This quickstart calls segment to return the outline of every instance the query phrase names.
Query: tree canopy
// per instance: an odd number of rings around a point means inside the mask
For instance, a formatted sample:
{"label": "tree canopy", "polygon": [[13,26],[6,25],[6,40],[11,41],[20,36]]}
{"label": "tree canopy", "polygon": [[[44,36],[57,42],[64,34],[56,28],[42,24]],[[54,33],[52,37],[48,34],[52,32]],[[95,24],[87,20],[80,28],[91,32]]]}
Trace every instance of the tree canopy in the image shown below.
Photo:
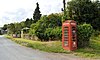
{"label": "tree canopy", "polygon": [[77,21],[79,25],[80,24],[81,24],[85,22],[86,23],[88,23],[92,25],[94,29],[100,29],[99,26],[100,28],[100,24],[97,22],[100,22],[100,16],[99,18],[100,14],[100,2],[97,0],[93,2],[90,0],[73,0],[68,2],[67,10],[69,14],[67,15],[71,18],[69,19],[73,19]]}
{"label": "tree canopy", "polygon": [[41,15],[41,13],[39,9],[40,9],[39,6],[38,1],[36,4],[37,6],[33,14],[34,23],[35,23],[40,19]]}

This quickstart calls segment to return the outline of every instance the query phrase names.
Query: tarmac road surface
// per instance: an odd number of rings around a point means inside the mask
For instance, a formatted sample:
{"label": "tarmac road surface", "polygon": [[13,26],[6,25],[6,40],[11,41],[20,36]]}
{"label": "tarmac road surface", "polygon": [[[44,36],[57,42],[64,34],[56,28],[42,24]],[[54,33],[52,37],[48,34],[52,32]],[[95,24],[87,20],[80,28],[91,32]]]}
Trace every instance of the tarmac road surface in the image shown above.
{"label": "tarmac road surface", "polygon": [[21,46],[10,40],[2,36],[0,36],[0,60],[92,60],[90,59],[80,58],[73,55],[68,54],[54,53],[50,53],[37,50],[32,49],[27,47]]}

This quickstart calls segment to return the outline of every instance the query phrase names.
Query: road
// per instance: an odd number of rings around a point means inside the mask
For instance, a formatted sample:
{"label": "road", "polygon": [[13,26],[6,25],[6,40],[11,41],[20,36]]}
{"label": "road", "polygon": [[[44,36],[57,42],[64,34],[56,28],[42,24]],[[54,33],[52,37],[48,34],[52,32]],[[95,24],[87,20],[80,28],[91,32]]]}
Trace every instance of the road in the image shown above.
{"label": "road", "polygon": [[81,58],[68,54],[53,53],[50,53],[37,50],[32,49],[27,47],[21,46],[12,41],[8,39],[3,37],[4,36],[0,36],[0,60],[91,60],[89,59]]}

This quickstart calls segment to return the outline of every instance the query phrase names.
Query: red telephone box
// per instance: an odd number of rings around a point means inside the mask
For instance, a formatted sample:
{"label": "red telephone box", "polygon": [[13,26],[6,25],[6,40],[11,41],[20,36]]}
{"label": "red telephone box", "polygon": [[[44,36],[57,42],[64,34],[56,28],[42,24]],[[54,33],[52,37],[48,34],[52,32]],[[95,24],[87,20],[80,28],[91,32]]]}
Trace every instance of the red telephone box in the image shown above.
{"label": "red telephone box", "polygon": [[78,49],[77,48],[77,40],[76,36],[77,38],[76,31],[76,22],[73,20],[69,20],[65,21],[62,25],[62,45],[65,50],[70,50],[70,51]]}

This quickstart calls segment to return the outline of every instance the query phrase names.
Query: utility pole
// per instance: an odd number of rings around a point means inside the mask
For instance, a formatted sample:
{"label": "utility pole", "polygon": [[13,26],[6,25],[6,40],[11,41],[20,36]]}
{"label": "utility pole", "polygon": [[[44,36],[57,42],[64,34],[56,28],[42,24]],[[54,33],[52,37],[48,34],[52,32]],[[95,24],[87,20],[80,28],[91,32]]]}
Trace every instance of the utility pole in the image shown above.
{"label": "utility pole", "polygon": [[62,23],[63,23],[66,17],[66,8],[65,4],[66,6],[66,2],[67,1],[63,0],[63,6],[62,10],[63,12]]}
{"label": "utility pole", "polygon": [[65,0],[63,0],[63,6],[64,10],[63,9],[64,13],[64,17],[65,15],[66,12],[65,11],[66,11],[65,6],[66,5]]}

